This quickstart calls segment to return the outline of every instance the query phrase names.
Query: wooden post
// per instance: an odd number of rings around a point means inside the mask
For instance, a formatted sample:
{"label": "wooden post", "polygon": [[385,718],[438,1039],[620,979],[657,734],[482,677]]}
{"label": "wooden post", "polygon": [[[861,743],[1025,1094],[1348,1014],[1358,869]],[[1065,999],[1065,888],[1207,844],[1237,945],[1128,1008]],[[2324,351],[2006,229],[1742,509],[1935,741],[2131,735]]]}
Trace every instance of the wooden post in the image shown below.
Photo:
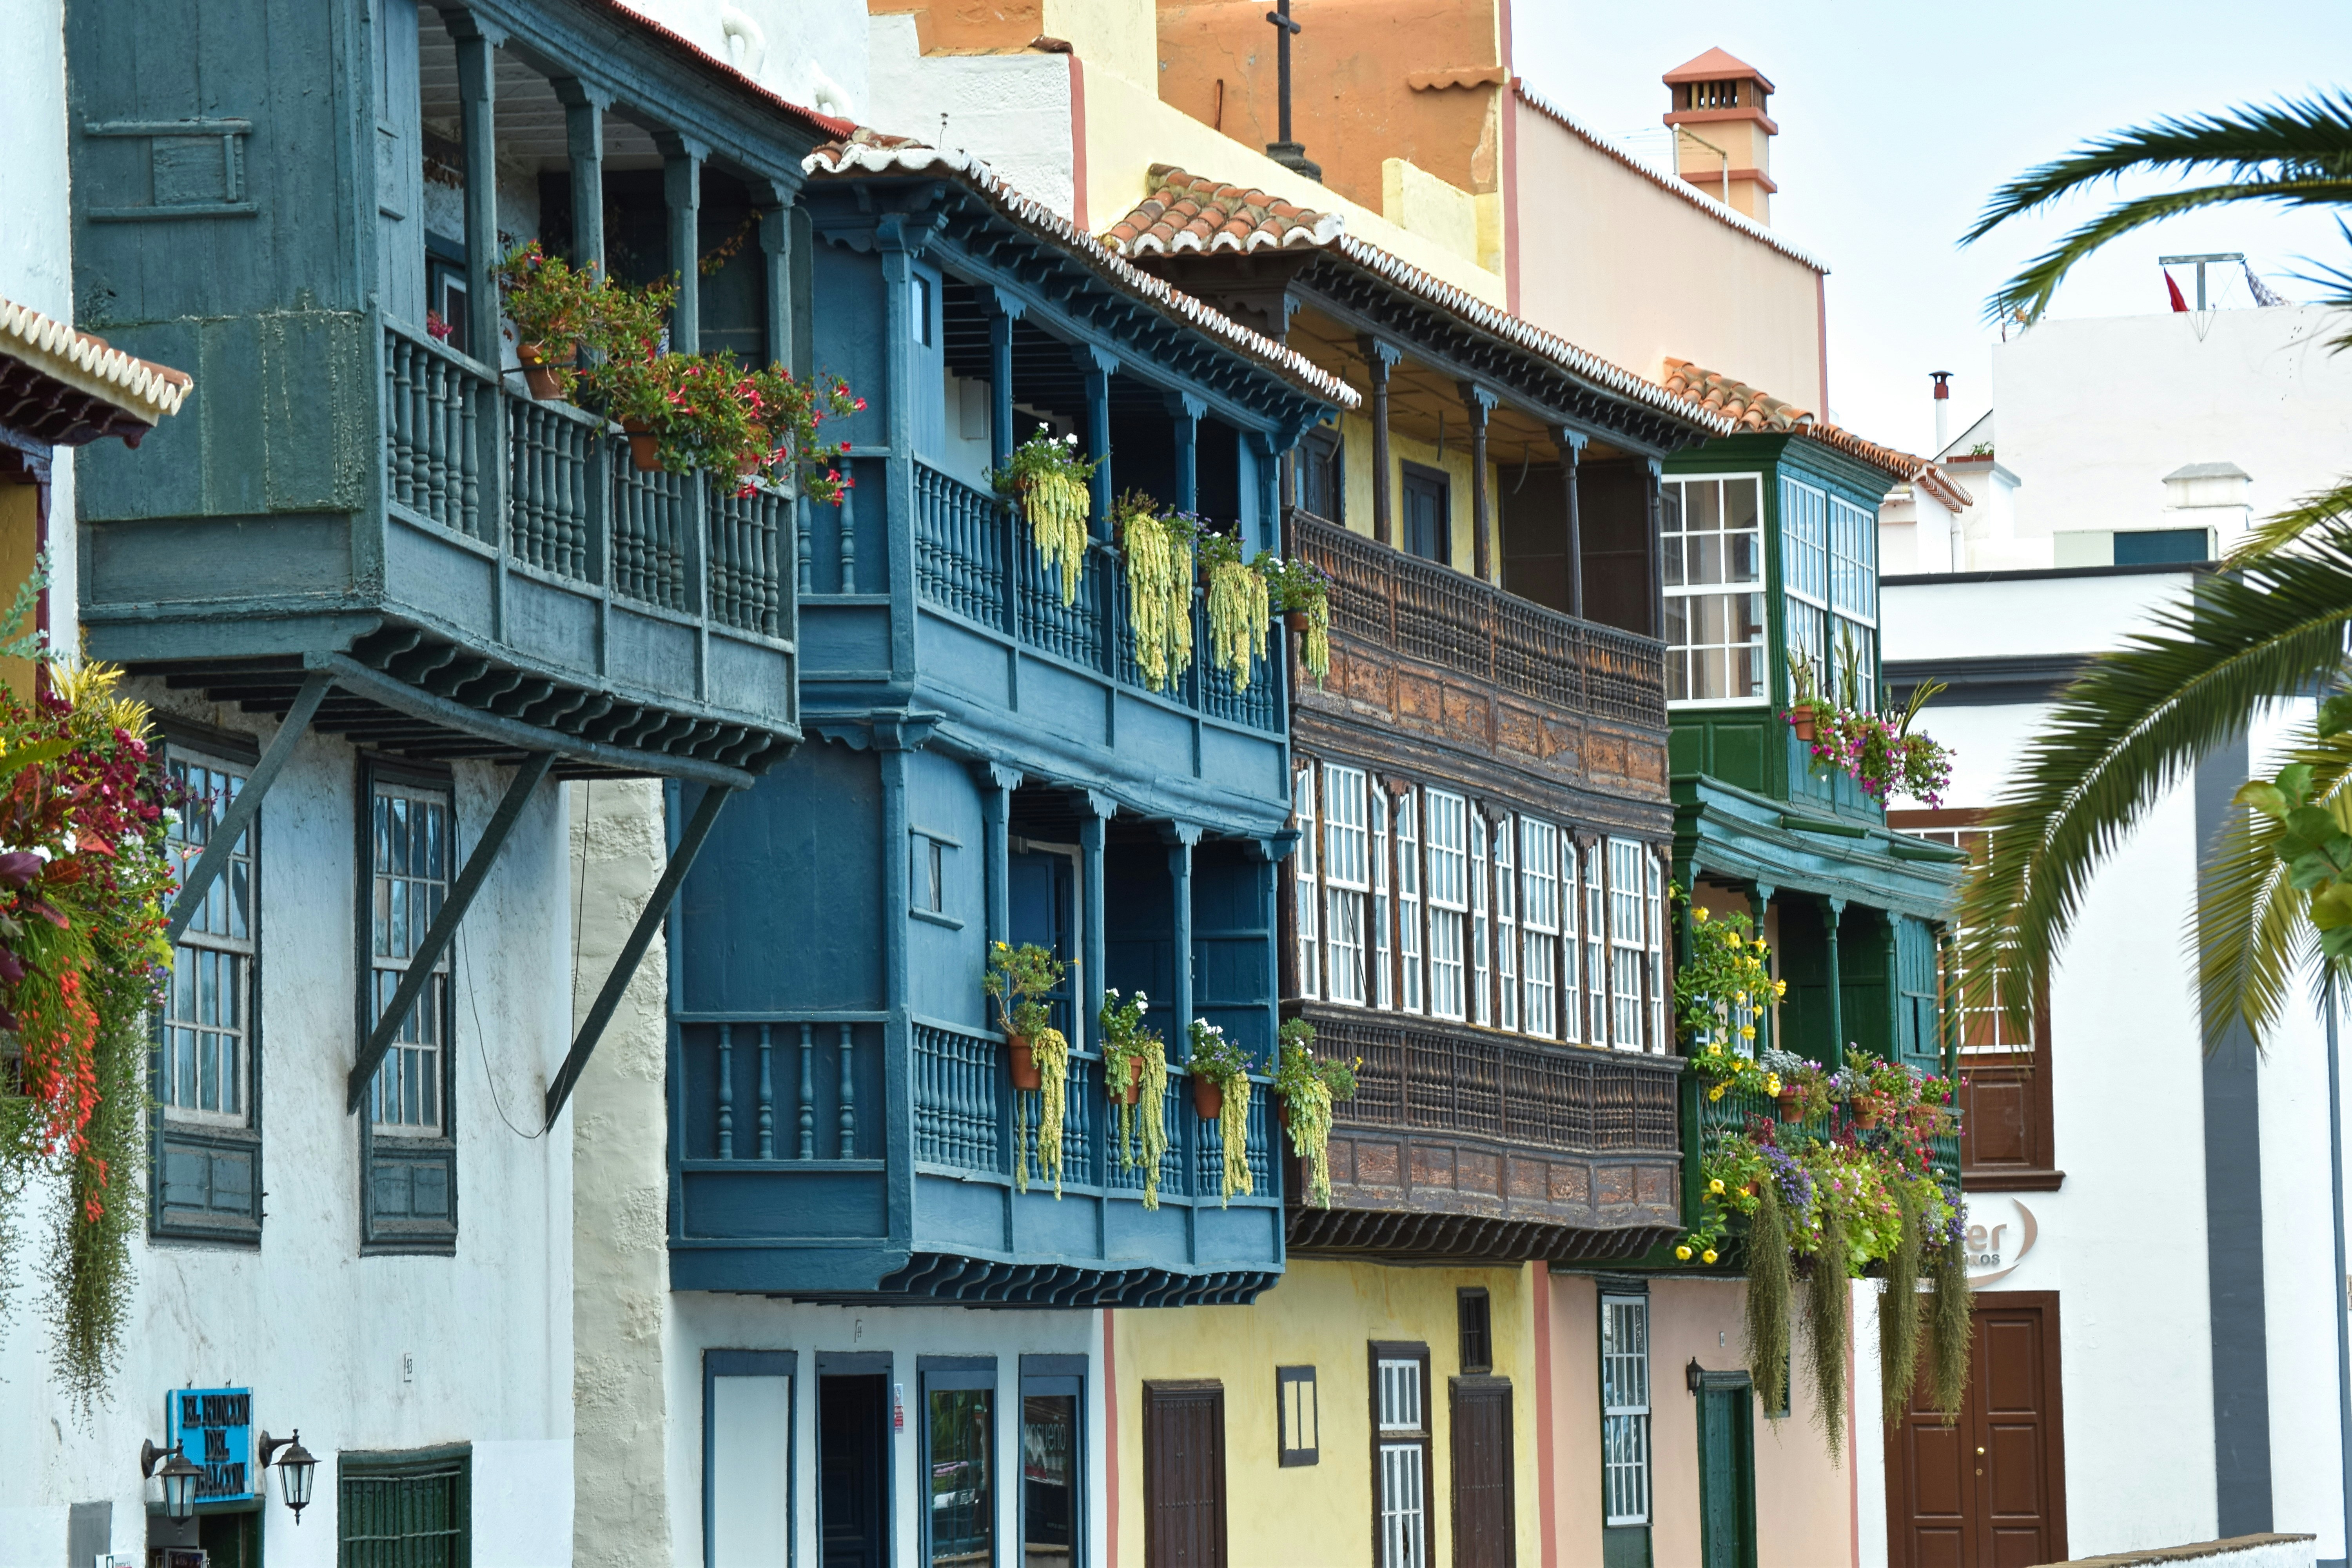
{"label": "wooden post", "polygon": [[1010,941],[1009,900],[1009,816],[1012,793],[1023,783],[1023,773],[992,762],[975,766],[982,796],[983,854],[985,886],[985,941],[991,944]]}
{"label": "wooden post", "polygon": [[1567,613],[1577,619],[1584,618],[1579,479],[1581,451],[1587,440],[1583,434],[1558,426],[1551,432],[1560,452],[1564,495],[1564,548],[1568,600]]}
{"label": "wooden post", "polygon": [[1490,416],[1498,400],[1496,394],[1466,381],[1459,385],[1471,427],[1472,490],[1475,574],[1481,582],[1495,583],[1499,579],[1494,569],[1492,505],[1487,468],[1487,458]]}
{"label": "wooden post", "polygon": [[485,31],[470,14],[453,10],[445,15],[445,23],[455,45],[466,182],[464,217],[467,303],[467,346],[473,357],[495,370],[500,364],[499,297],[495,279],[499,237],[497,204],[494,55],[498,39]]}
{"label": "wooden post", "polygon": [[1649,634],[1653,637],[1663,638],[1664,632],[1661,496],[1661,466],[1658,458],[1645,460],[1645,510],[1647,522],[1644,540],[1652,613]]}
{"label": "wooden post", "polygon": [[671,348],[677,353],[699,353],[698,275],[698,221],[700,171],[709,150],[699,143],[670,132],[659,132],[655,139],[664,156],[664,188],[667,216],[667,263],[676,279],[678,290],[672,315]]}
{"label": "wooden post", "polygon": [[1175,463],[1175,508],[1187,513],[1198,510],[1198,444],[1199,422],[1205,410],[1205,400],[1195,394],[1172,392],[1165,394],[1165,405],[1171,417]]}
{"label": "wooden post", "polygon": [[[1772,1045],[1777,1036],[1777,994],[1766,997],[1757,1013],[1758,1026],[1757,1053],[1759,1058],[1764,1049]],[[1759,882],[1751,885],[1749,900],[1755,936],[1760,938],[1765,936],[1765,923],[1770,902],[1776,889],[1772,884]],[[1769,951],[1769,956],[1777,961],[1778,945],[1775,942]]]}
{"label": "wooden post", "polygon": [[1117,812],[1116,803],[1108,796],[1088,790],[1083,798],[1087,808],[1079,821],[1082,890],[1082,927],[1080,943],[1083,972],[1079,1016],[1075,1021],[1079,1039],[1097,1048],[1100,1045],[1098,1018],[1107,958],[1104,910],[1105,882],[1104,855],[1108,820]]}
{"label": "wooden post", "polygon": [[1825,1065],[1834,1069],[1843,1065],[1844,1039],[1839,929],[1847,902],[1843,898],[1832,897],[1824,900],[1830,1031],[1831,1037]]}
{"label": "wooden post", "polygon": [[1372,386],[1373,463],[1373,536],[1380,543],[1394,542],[1392,517],[1393,499],[1392,461],[1390,447],[1390,384],[1391,372],[1402,357],[1402,349],[1367,333],[1360,335],[1359,344],[1368,363]]}
{"label": "wooden post", "polygon": [[1171,888],[1171,1021],[1168,1037],[1172,1047],[1183,1042],[1195,1009],[1192,957],[1193,922],[1192,891],[1194,850],[1201,837],[1201,829],[1195,825],[1177,823],[1162,826],[1161,836],[1168,842],[1167,860]]}
{"label": "wooden post", "polygon": [[791,305],[793,259],[791,210],[797,192],[782,180],[747,181],[750,199],[760,207],[759,239],[761,250],[763,295],[762,324],[766,363],[790,368],[793,363],[793,311]]}
{"label": "wooden post", "polygon": [[1082,343],[1072,349],[1083,376],[1086,394],[1087,427],[1085,441],[1088,457],[1097,461],[1092,482],[1092,533],[1097,540],[1108,540],[1114,493],[1108,411],[1108,381],[1118,370],[1118,359],[1104,349]]}
{"label": "wooden post", "polygon": [[576,79],[559,79],[550,85],[565,108],[566,133],[572,214],[572,263],[575,268],[604,269],[604,258],[602,151],[603,116],[610,102],[607,96]]}

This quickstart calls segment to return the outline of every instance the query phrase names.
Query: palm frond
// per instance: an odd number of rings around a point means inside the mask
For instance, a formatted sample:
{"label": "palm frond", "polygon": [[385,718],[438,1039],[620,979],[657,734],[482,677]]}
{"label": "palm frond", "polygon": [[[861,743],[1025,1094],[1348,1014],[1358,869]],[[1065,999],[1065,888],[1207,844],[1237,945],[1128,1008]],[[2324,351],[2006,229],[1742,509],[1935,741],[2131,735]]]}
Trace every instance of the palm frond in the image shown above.
{"label": "palm frond", "polygon": [[2258,522],[2231,551],[2224,564],[2240,568],[2290,544],[2314,529],[2342,520],[2352,521],[2352,478],[2347,478],[2330,489],[2303,498],[2288,508]]}
{"label": "palm frond", "polygon": [[[2309,895],[2292,887],[2278,846],[2285,826],[2275,817],[2239,808],[2228,822],[2201,870],[2198,900],[2184,931],[2198,970],[2205,1040],[2216,1043],[2233,1023],[2243,1022],[2258,1047],[2284,1013],[2293,977],[2320,957],[2317,931],[2308,919]],[[2326,737],[2305,736],[2267,772],[2299,763],[2312,769],[2311,798],[2352,828],[2352,731]]]}
{"label": "palm frond", "polygon": [[2042,733],[2028,745],[2009,791],[1989,815],[1990,847],[1962,890],[1963,967],[1979,992],[1997,974],[2000,1004],[2022,1023],[2030,1015],[2039,977],[2076,913],[2090,874],[2158,795],[2179,781],[2200,755],[2240,732],[2266,704],[2341,665],[2346,624],[2352,619],[2352,524],[2337,522],[2312,531],[2304,551],[2263,556],[2237,574],[2207,575],[2155,616],[2158,627],[2098,658],[2060,700]]}

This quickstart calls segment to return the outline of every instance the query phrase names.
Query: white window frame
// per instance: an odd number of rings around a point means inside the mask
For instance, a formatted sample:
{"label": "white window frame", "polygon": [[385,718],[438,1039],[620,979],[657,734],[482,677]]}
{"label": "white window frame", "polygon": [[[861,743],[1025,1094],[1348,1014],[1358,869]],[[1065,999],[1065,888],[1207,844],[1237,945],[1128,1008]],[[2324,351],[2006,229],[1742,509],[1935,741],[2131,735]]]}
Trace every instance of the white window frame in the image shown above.
{"label": "white window frame", "polygon": [[1607,947],[1607,910],[1603,841],[1592,838],[1580,846],[1581,879],[1585,893],[1583,929],[1584,942],[1583,989],[1587,1005],[1585,1042],[1597,1047],[1606,1047],[1610,1040],[1609,967]]}
{"label": "white window frame", "polygon": [[1400,1010],[1412,1015],[1425,1011],[1426,976],[1423,955],[1424,942],[1421,899],[1421,855],[1418,826],[1421,791],[1409,786],[1397,800],[1395,817],[1395,858],[1399,915],[1399,949],[1402,984]]}
{"label": "white window frame", "polygon": [[1298,985],[1301,997],[1313,1001],[1322,995],[1319,930],[1320,900],[1317,862],[1318,843],[1317,800],[1317,770],[1313,763],[1303,763],[1297,768],[1294,784],[1294,815],[1299,838],[1294,854],[1295,916]]}
{"label": "white window frame", "polygon": [[[1380,1472],[1375,1479],[1381,1534],[1377,1559],[1380,1568],[1427,1568],[1424,1552],[1427,1531],[1424,1469],[1428,1431],[1425,1411],[1427,1391],[1423,1388],[1422,1363],[1418,1359],[1382,1359],[1377,1362]],[[1390,1442],[1390,1434],[1411,1434],[1411,1437]]]}
{"label": "white window frame", "polygon": [[1470,833],[1469,891],[1472,936],[1469,972],[1468,1021],[1486,1026],[1493,1022],[1490,906],[1489,891],[1491,872],[1490,855],[1491,826],[1484,812],[1474,803],[1467,813]]}
{"label": "white window frame", "polygon": [[1878,635],[1875,514],[1833,494],[1829,502],[1829,542],[1831,582],[1831,666],[1837,668],[1845,637],[1850,631],[1859,647],[1860,709],[1874,712],[1879,708],[1877,671]]}
{"label": "white window frame", "polygon": [[1652,1519],[1650,1433],[1651,1394],[1649,1302],[1646,1296],[1603,1294],[1600,1298],[1604,1502],[1604,1524],[1611,1527],[1648,1525]]}
{"label": "white window frame", "polygon": [[1574,1044],[1584,1039],[1586,1021],[1580,976],[1583,969],[1580,851],[1574,830],[1563,825],[1559,829],[1559,862],[1560,956],[1559,1010],[1561,1039]]}
{"label": "white window frame", "polygon": [[1394,1007],[1394,984],[1391,935],[1394,903],[1391,896],[1391,806],[1385,791],[1375,779],[1367,794],[1371,840],[1371,931],[1372,1005],[1384,1011]]}
{"label": "white window frame", "polygon": [[1832,637],[1829,534],[1830,498],[1827,490],[1784,473],[1779,481],[1779,507],[1782,564],[1784,639],[1790,657],[1801,657],[1812,667],[1816,688],[1826,700],[1837,701],[1835,647]]}
{"label": "white window frame", "polygon": [[1520,911],[1526,957],[1523,973],[1525,1029],[1531,1034],[1552,1038],[1559,1033],[1559,982],[1558,969],[1561,907],[1559,899],[1560,829],[1550,822],[1522,816],[1518,823],[1521,849],[1523,894]]}
{"label": "white window frame", "polygon": [[[1662,479],[1661,489],[1674,489],[1680,504],[1676,514],[1685,521],[1685,531],[1663,537],[1662,557],[1668,564],[1663,595],[1671,604],[1717,598],[1729,601],[1744,595],[1753,599],[1758,639],[1749,644],[1756,655],[1759,689],[1751,696],[1714,698],[1687,697],[1669,700],[1673,710],[1747,707],[1769,701],[1771,689],[1769,616],[1763,600],[1768,584],[1763,473],[1759,470]],[[1691,492],[1706,486],[1715,490],[1719,517],[1729,515],[1724,509],[1725,487],[1743,480],[1753,487],[1756,522],[1750,530],[1720,531],[1717,536],[1727,543],[1738,534],[1750,534],[1755,572],[1752,582],[1675,583],[1675,555],[1688,532]],[[1743,645],[1728,643],[1669,643],[1665,657],[1670,662],[1698,648],[1727,650]],[[1693,626],[1696,607],[1685,615],[1685,626]]]}
{"label": "white window frame", "polygon": [[[251,1124],[255,990],[259,891],[257,826],[247,827],[175,945],[172,972],[157,1017],[160,1037],[152,1092],[166,1120],[178,1123],[243,1128]],[[247,783],[252,765],[173,743],[166,748],[167,770],[191,792],[179,821],[168,830],[178,880],[183,882],[205,851],[211,830]],[[214,1106],[203,1105],[205,1068],[211,1068]],[[190,1080],[183,1093],[182,1068]]]}
{"label": "white window frame", "polygon": [[1664,889],[1664,851],[1654,846],[1644,854],[1649,877],[1644,902],[1647,922],[1649,1009],[1648,1050],[1653,1054],[1664,1054],[1672,1037],[1667,1026],[1668,987],[1665,975],[1664,939],[1668,912]]}
{"label": "white window frame", "polygon": [[1516,1033],[1520,1027],[1519,955],[1517,880],[1516,845],[1520,819],[1507,814],[1496,822],[1493,835],[1495,910],[1495,957],[1499,1005],[1497,1022],[1500,1028]]}
{"label": "white window frame", "polygon": [[[371,844],[369,862],[371,1019],[375,1019],[401,984],[415,941],[420,941],[445,901],[457,875],[455,792],[449,787],[379,776],[373,780],[369,803]],[[430,980],[418,994],[408,1021],[396,1031],[369,1090],[368,1111],[376,1136],[435,1138],[444,1136],[447,1122],[452,1012],[448,1005],[454,943],[438,956]],[[420,805],[442,816],[440,875],[413,875],[387,870],[376,827],[379,803],[395,799]],[[393,931],[394,907],[408,910],[407,932]],[[412,1082],[419,1086],[414,1120],[403,1087]],[[417,917],[415,889],[425,890],[421,921]],[[385,1116],[387,1100],[398,1099],[395,1115]]]}
{"label": "white window frame", "polygon": [[1425,898],[1428,910],[1429,1016],[1466,1022],[1468,891],[1469,803],[1465,795],[1430,787],[1422,791],[1425,803],[1424,842],[1427,867]]}
{"label": "white window frame", "polygon": [[1643,973],[1647,951],[1646,847],[1638,841],[1612,837],[1608,840],[1609,970],[1612,1002],[1609,1043],[1621,1049],[1641,1049],[1643,1045]]}
{"label": "white window frame", "polygon": [[1322,868],[1327,914],[1323,933],[1327,971],[1325,994],[1332,1002],[1363,1006],[1368,1000],[1365,920],[1370,886],[1370,849],[1365,799],[1370,782],[1366,770],[1327,762],[1321,765],[1323,845]]}

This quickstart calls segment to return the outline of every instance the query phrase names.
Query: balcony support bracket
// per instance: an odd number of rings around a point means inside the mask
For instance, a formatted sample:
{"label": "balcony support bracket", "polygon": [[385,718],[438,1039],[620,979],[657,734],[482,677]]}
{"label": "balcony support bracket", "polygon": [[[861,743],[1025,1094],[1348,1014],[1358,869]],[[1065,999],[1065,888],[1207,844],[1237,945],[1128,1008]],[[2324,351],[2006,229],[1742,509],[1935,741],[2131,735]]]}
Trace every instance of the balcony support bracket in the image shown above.
{"label": "balcony support bracket", "polygon": [[207,895],[212,884],[225,869],[235,847],[258,814],[265,795],[290,756],[333,684],[333,676],[322,670],[308,674],[278,732],[235,799],[210,830],[205,847],[184,883],[168,916],[166,940],[176,944]]}
{"label": "balcony support bracket", "polygon": [[568,1100],[658,928],[667,918],[673,900],[708,838],[720,810],[735,791],[723,787],[707,788],[670,854],[668,863],[629,935],[544,1098],[545,1124],[551,1128]]}

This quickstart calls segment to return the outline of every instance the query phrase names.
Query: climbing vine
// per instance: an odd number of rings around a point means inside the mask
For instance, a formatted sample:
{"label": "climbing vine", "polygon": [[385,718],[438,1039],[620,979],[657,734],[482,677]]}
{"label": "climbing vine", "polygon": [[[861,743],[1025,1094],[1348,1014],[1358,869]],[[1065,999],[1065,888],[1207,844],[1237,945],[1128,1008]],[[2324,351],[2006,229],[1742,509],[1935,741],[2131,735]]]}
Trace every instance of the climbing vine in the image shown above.
{"label": "climbing vine", "polygon": [[1352,1100],[1356,1088],[1354,1068],[1361,1064],[1318,1058],[1313,1052],[1314,1026],[1301,1017],[1285,1021],[1280,1029],[1275,1087],[1286,1112],[1293,1152],[1307,1164],[1307,1202],[1317,1207],[1329,1207],[1328,1143],[1335,1103]]}

